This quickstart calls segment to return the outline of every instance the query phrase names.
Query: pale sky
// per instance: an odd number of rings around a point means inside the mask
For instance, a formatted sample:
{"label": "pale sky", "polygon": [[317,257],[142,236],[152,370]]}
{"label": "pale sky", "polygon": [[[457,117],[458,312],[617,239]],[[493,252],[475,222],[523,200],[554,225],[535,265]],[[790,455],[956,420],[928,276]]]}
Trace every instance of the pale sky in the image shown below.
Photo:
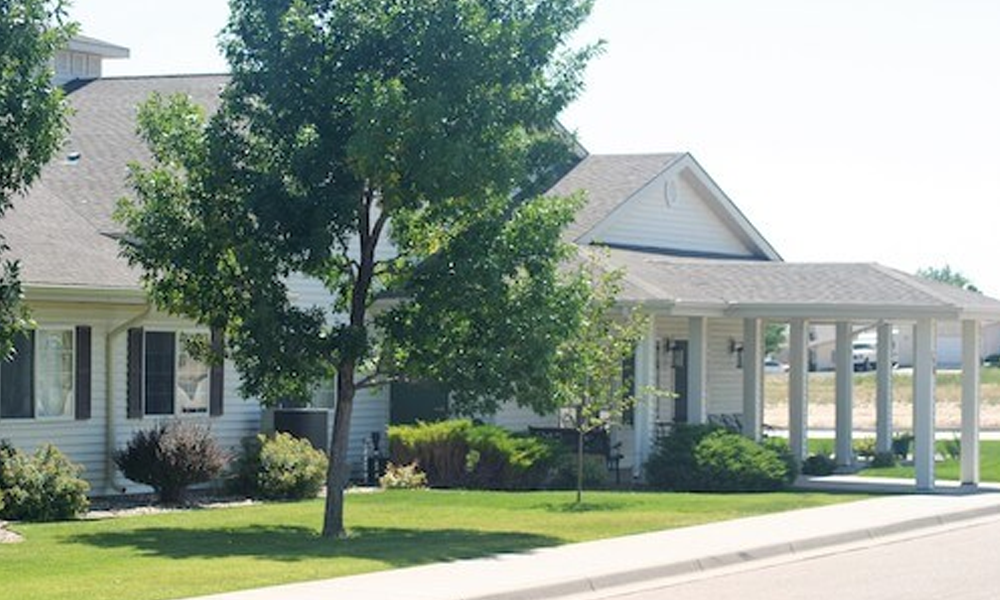
{"label": "pale sky", "polygon": [[[606,40],[606,52],[588,67],[586,92],[562,117],[591,153],[689,151],[771,243],[789,261],[876,262],[910,272],[920,267],[952,265],[990,295],[1000,297],[1000,1],[990,0],[599,0],[592,16],[577,38],[582,41]],[[226,0],[77,0],[71,12],[85,34],[131,48],[131,59],[106,61],[105,75],[223,72],[227,69],[216,48],[215,38],[228,16]]]}

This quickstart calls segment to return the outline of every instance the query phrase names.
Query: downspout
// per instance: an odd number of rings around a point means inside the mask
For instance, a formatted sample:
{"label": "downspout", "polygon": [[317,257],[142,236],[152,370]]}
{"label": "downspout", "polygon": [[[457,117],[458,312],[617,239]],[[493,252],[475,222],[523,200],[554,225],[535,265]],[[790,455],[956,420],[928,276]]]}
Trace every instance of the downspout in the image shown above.
{"label": "downspout", "polygon": [[113,457],[116,447],[116,423],[114,407],[113,350],[112,340],[117,335],[146,318],[152,310],[152,305],[147,303],[142,312],[118,324],[106,334],[105,347],[105,380],[106,424],[105,488],[107,494],[117,494],[123,492],[124,486],[117,485],[115,481],[117,470]]}

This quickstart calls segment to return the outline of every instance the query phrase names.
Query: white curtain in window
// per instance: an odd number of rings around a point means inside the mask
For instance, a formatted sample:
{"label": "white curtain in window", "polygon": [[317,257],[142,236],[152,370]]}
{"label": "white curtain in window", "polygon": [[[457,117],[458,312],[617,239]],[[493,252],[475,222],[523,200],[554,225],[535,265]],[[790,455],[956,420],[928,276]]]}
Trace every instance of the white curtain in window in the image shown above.
{"label": "white curtain in window", "polygon": [[73,344],[74,336],[72,330],[37,330],[36,335],[36,404],[38,417],[55,417],[72,415],[74,384]]}
{"label": "white curtain in window", "polygon": [[179,335],[177,371],[177,403],[182,413],[192,413],[207,412],[209,404],[209,366],[204,362],[192,356],[187,347],[191,340],[197,336],[204,338],[203,334],[193,334],[183,333]]}

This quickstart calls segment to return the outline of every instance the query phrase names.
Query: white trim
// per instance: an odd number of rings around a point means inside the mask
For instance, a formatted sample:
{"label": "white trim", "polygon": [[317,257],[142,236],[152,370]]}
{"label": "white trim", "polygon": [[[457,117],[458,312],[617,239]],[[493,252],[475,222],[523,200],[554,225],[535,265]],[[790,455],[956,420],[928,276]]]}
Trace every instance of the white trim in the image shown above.
{"label": "white trim", "polygon": [[848,321],[841,321],[836,324],[835,360],[835,458],[838,466],[845,467],[853,465],[853,389],[854,379],[852,346],[853,338],[853,325]]}
{"label": "white trim", "polygon": [[981,335],[980,324],[975,321],[962,321],[962,388],[961,417],[961,481],[963,485],[976,486],[980,483],[980,370],[981,366],[980,353],[980,341]]}

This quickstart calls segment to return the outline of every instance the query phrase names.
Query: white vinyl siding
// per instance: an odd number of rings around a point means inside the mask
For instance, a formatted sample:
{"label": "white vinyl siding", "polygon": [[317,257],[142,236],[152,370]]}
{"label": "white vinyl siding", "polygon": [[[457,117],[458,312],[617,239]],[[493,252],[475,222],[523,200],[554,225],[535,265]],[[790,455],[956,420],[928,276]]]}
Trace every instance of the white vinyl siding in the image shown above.
{"label": "white vinyl siding", "polygon": [[105,478],[107,415],[105,399],[105,335],[109,315],[101,311],[90,310],[69,306],[32,306],[33,317],[39,324],[39,330],[71,331],[76,325],[92,325],[91,344],[91,411],[89,419],[79,420],[72,419],[73,411],[71,404],[69,415],[60,418],[0,420],[0,439],[8,440],[21,450],[29,453],[48,443],[55,444],[70,460],[84,467],[83,476],[91,485],[91,493],[105,493]]}
{"label": "white vinyl siding", "polygon": [[[742,389],[743,371],[736,366],[736,357],[730,350],[730,340],[741,342],[743,335],[743,321],[738,319],[708,319],[707,367],[707,389],[708,414],[733,414],[742,412]],[[673,391],[672,373],[668,363],[670,354],[662,350],[663,342],[668,338],[674,341],[688,339],[688,319],[683,317],[661,318],[656,321],[656,334],[661,343],[661,350],[658,365],[657,384],[660,389],[666,391]],[[656,421],[669,422],[673,417],[673,398],[667,398],[657,401]]]}
{"label": "white vinyl siding", "polygon": [[[685,251],[695,253],[706,253],[742,256],[752,256],[752,251],[689,182],[674,169],[670,169],[655,179],[637,193],[586,236],[586,241],[622,245]],[[668,181],[672,182],[676,193],[676,199],[672,205],[668,206],[665,194],[665,187]]]}

